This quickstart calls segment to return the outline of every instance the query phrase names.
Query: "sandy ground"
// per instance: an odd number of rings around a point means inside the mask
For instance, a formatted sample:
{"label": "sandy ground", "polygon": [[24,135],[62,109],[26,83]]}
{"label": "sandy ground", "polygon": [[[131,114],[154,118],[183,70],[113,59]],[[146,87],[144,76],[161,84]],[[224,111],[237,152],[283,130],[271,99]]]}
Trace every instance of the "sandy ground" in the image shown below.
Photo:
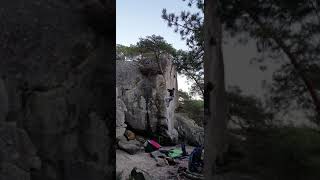
{"label": "sandy ground", "polygon": [[[152,177],[152,179],[159,180],[164,180],[177,179],[176,175],[179,167],[187,167],[188,165],[188,158],[183,159],[181,160],[177,160],[178,164],[173,166],[169,166],[169,165],[163,167],[159,167],[156,165],[157,163],[155,159],[151,157],[149,153],[141,152],[134,155],[131,155],[121,150],[117,150],[116,153],[116,164],[117,172],[122,172],[122,179],[125,180],[128,178],[131,171],[134,167],[136,167],[145,171],[149,173]],[[194,147],[188,146],[186,146],[186,149],[189,154],[191,153]],[[161,149],[165,149],[180,148],[180,146],[173,146],[169,147],[164,147]]]}

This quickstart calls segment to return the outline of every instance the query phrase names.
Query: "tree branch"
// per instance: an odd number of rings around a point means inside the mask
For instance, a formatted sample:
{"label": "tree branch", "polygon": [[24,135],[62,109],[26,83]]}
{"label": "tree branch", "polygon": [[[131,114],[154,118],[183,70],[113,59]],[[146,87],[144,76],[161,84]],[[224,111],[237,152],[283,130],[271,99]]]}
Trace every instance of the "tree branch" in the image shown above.
{"label": "tree branch", "polygon": [[307,88],[310,94],[316,108],[316,111],[319,115],[320,113],[320,103],[319,98],[311,80],[308,79],[305,73],[300,66],[297,59],[288,47],[281,39],[282,38],[278,37],[276,32],[270,28],[268,28],[260,21],[258,17],[254,15],[248,10],[247,11],[247,12],[249,15],[259,27],[265,31],[269,32],[268,34],[270,38],[274,40],[276,43],[282,50],[287,56],[293,66],[297,72]]}

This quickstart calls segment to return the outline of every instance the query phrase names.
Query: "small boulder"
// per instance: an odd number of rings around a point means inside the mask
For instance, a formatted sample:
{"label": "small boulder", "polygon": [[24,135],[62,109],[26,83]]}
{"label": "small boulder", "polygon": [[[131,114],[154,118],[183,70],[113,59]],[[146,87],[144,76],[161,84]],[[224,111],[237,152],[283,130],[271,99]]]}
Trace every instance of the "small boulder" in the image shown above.
{"label": "small boulder", "polygon": [[133,168],[130,175],[130,179],[135,180],[150,180],[152,179],[150,175],[145,171],[142,170],[135,167],[136,168]]}
{"label": "small boulder", "polygon": [[125,136],[126,136],[128,140],[134,140],[136,138],[135,133],[131,132],[133,131],[127,130],[125,132]]}
{"label": "small boulder", "polygon": [[156,166],[161,167],[163,167],[169,165],[166,159],[164,158],[162,159],[158,159],[158,161],[156,165]]}
{"label": "small boulder", "polygon": [[136,135],[136,140],[142,143],[143,145],[146,141],[146,140],[143,136]]}
{"label": "small boulder", "polygon": [[175,118],[176,118],[175,127],[176,128],[181,139],[182,139],[186,140],[188,144],[195,146],[200,146],[204,144],[204,129],[196,124],[195,121],[189,118],[184,114],[176,113]]}
{"label": "small boulder", "polygon": [[121,140],[118,142],[118,146],[120,150],[121,149],[128,153],[132,155],[135,154],[140,151],[143,150],[143,147],[141,147],[141,143],[136,140],[126,141]]}
{"label": "small boulder", "polygon": [[118,143],[120,141],[126,141],[124,142],[128,141],[126,137],[123,135],[121,136],[120,136],[116,138]]}

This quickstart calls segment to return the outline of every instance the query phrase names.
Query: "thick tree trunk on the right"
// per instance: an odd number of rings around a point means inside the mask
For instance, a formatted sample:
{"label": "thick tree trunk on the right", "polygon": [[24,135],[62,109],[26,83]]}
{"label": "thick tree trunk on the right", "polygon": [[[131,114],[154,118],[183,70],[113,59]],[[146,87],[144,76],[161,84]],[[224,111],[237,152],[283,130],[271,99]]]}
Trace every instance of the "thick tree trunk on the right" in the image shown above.
{"label": "thick tree trunk on the right", "polygon": [[213,179],[216,172],[216,162],[221,157],[226,145],[227,108],[225,86],[224,67],[221,43],[222,41],[222,35],[221,24],[218,12],[218,7],[219,0],[205,0],[205,7],[204,31],[205,39],[205,48],[204,61],[205,97],[204,95],[205,103],[205,155],[204,159],[205,167],[205,179]]}

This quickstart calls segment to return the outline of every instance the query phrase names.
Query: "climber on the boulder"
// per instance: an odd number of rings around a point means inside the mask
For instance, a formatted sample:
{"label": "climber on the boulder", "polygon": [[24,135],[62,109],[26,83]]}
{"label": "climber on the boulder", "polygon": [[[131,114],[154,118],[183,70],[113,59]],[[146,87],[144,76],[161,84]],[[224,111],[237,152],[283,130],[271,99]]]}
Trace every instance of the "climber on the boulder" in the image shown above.
{"label": "climber on the boulder", "polygon": [[174,94],[175,88],[171,88],[173,89],[167,89],[169,93],[169,96],[173,98],[174,96]]}
{"label": "climber on the boulder", "polygon": [[169,107],[170,100],[171,101],[172,101],[174,97],[174,92],[175,88],[171,88],[173,89],[167,89],[169,93],[169,97],[168,97],[165,99],[167,104],[167,107]]}

